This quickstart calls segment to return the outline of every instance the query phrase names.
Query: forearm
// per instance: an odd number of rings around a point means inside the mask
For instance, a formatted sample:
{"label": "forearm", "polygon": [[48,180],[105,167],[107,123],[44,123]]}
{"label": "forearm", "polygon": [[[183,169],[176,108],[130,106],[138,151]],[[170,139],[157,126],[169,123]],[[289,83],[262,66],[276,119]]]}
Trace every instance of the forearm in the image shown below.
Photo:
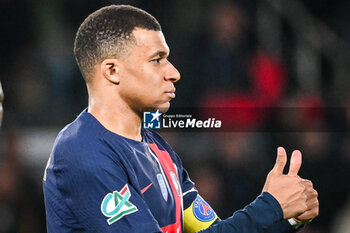
{"label": "forearm", "polygon": [[[242,233],[251,233],[266,232],[270,232],[269,229],[275,229],[280,231],[278,232],[289,232],[280,230],[284,230],[285,225],[278,225],[283,219],[283,213],[281,208],[279,204],[275,198],[268,193],[263,193],[252,203],[241,210],[236,211],[233,216],[224,220],[217,222],[207,229],[200,232],[203,233],[224,233],[228,232],[233,233],[237,232]],[[275,223],[277,226],[275,227]]]}

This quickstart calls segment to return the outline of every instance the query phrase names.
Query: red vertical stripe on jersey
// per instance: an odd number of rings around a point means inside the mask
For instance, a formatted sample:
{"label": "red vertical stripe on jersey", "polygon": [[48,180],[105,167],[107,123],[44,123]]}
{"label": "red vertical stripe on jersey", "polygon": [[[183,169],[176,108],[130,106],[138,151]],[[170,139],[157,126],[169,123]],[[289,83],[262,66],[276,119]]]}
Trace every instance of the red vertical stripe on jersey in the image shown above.
{"label": "red vertical stripe on jersey", "polygon": [[181,199],[178,195],[169,171],[173,171],[177,176],[177,172],[174,165],[172,160],[168,152],[166,151],[160,150],[156,144],[149,144],[149,145],[152,150],[156,155],[157,156],[166,175],[172,190],[172,193],[175,200],[176,212],[176,221],[175,223],[162,228],[163,233],[182,233],[181,220]]}

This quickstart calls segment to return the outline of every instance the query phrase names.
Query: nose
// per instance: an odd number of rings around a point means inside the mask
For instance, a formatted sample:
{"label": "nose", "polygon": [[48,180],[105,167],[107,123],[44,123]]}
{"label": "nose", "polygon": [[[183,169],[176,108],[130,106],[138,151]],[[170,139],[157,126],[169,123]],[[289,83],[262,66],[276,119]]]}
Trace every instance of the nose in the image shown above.
{"label": "nose", "polygon": [[181,76],[178,70],[169,62],[168,63],[167,71],[166,71],[164,79],[167,81],[170,81],[174,83],[180,80]]}

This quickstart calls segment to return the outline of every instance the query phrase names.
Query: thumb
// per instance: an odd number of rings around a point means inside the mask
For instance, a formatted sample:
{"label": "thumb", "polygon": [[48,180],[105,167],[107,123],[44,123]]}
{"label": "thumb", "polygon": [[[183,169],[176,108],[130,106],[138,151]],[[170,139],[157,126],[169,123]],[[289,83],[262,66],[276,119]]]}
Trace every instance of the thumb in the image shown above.
{"label": "thumb", "polygon": [[288,175],[297,175],[300,169],[302,162],[302,156],[300,151],[298,150],[294,150],[296,151],[293,151],[290,162],[290,165]]}
{"label": "thumb", "polygon": [[278,147],[277,150],[277,155],[275,164],[272,170],[271,171],[277,174],[283,175],[283,171],[287,161],[287,157],[285,149],[282,147]]}

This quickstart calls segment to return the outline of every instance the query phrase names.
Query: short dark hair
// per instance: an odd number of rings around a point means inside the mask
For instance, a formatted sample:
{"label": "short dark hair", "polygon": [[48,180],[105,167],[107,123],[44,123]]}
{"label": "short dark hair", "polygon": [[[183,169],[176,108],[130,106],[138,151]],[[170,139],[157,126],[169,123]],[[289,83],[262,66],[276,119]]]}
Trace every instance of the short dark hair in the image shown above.
{"label": "short dark hair", "polygon": [[76,34],[74,46],[74,52],[76,60],[84,78],[88,81],[95,65],[103,61],[103,59],[110,57],[122,58],[128,50],[128,46],[132,43],[135,43],[135,39],[132,33],[136,27],[148,30],[160,31],[161,27],[158,21],[151,15],[145,11],[135,7],[127,5],[111,5],[102,8],[89,15],[80,26]]}

